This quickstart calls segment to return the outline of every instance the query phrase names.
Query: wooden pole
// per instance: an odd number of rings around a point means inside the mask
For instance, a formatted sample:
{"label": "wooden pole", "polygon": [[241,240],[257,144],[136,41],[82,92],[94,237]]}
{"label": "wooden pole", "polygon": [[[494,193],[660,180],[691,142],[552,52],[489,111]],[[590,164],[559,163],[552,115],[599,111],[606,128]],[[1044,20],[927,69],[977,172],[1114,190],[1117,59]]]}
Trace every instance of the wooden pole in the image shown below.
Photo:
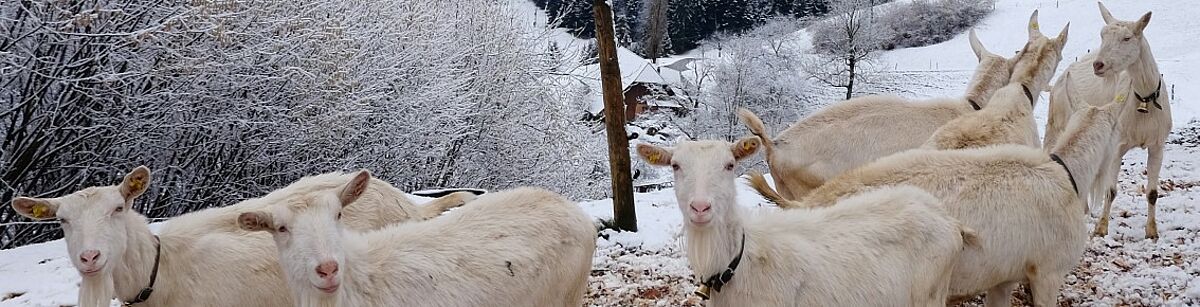
{"label": "wooden pole", "polygon": [[612,9],[604,0],[593,0],[597,43],[604,103],[604,119],[606,126],[609,159],[613,197],[614,223],[618,230],[637,232],[637,227],[633,195],[629,144],[625,128],[622,81],[617,56]]}

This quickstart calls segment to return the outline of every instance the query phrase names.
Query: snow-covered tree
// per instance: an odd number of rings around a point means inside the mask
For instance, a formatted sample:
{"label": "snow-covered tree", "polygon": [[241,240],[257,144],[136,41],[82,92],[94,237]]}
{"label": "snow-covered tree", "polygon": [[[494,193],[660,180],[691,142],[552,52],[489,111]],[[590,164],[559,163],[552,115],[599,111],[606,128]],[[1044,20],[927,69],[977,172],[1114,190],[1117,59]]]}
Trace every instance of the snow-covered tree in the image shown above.
{"label": "snow-covered tree", "polygon": [[[692,138],[733,140],[743,135],[745,130],[736,118],[736,108],[743,107],[751,109],[771,125],[782,127],[811,112],[816,106],[817,96],[810,94],[811,84],[801,70],[800,61],[802,55],[799,49],[787,44],[773,45],[775,41],[782,40],[781,36],[789,36],[794,33],[769,29],[763,32],[753,31],[743,35],[731,36],[720,43],[723,48],[721,58],[708,60],[695,71],[697,83],[690,83],[687,91],[697,96],[695,110],[686,118],[678,120],[680,128]],[[714,41],[708,45],[718,45]]]}
{"label": "snow-covered tree", "polygon": [[868,79],[871,64],[877,56],[880,49],[883,33],[875,13],[876,0],[834,0],[829,3],[830,12],[827,20],[814,24],[810,30],[813,37],[813,46],[818,56],[812,57],[804,63],[805,69],[812,78],[831,86],[845,89],[845,99],[851,99],[856,83]]}
{"label": "snow-covered tree", "polygon": [[[548,49],[544,31],[519,21],[510,5],[489,0],[437,1],[404,0],[380,2],[351,0],[241,1],[35,0],[2,2],[0,10],[0,97],[4,199],[17,195],[61,195],[86,186],[110,184],[131,168],[144,163],[154,169],[154,184],[136,209],[152,217],[166,217],[258,196],[309,174],[364,167],[404,189],[464,186],[498,189],[521,185],[543,185],[574,197],[597,197],[605,191],[588,185],[606,180],[606,169],[595,167],[602,138],[574,119],[586,96],[560,83],[561,70],[576,64]],[[54,223],[25,223],[6,206],[0,208],[0,249],[58,236]]]}

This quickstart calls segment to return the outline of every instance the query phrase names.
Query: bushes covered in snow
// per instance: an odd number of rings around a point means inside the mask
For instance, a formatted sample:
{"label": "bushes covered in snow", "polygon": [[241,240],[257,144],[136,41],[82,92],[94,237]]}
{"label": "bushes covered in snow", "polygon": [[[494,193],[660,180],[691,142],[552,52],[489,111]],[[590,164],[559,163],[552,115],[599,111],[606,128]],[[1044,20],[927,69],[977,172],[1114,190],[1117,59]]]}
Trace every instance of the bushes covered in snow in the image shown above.
{"label": "bushes covered in snow", "polygon": [[972,27],[981,20],[991,13],[994,8],[994,0],[920,0],[891,6],[884,10],[878,21],[883,29],[883,36],[879,47],[885,50],[925,46],[940,43],[948,40]]}
{"label": "bushes covered in snow", "polygon": [[[166,184],[152,188],[138,210],[152,217],[166,217],[259,195],[308,174],[365,166],[403,189],[452,186],[499,188],[521,185],[543,185],[577,198],[605,192],[587,184],[605,180],[604,168],[594,168],[599,138],[576,121],[572,106],[583,104],[578,91],[566,90],[551,77],[562,66],[563,57],[547,50],[527,25],[511,18],[515,13],[508,4],[482,0],[448,2],[408,0],[379,2],[307,0],[266,2],[101,0],[65,1],[3,1],[0,10],[0,104],[0,163],[3,200],[17,193],[36,196],[84,186],[103,185],[132,166],[145,164],[159,170],[153,175]],[[0,249],[58,237],[57,225],[8,223],[20,219],[7,207],[0,212]]]}
{"label": "bushes covered in snow", "polygon": [[[863,24],[864,30],[855,38],[858,42],[852,46],[872,50],[888,50],[931,45],[946,41],[970,28],[991,13],[994,8],[994,0],[917,0],[915,1],[870,7],[862,4],[859,10],[865,11]],[[810,30],[813,34],[815,50],[826,53],[834,53],[847,46],[844,22],[822,22],[814,25]],[[841,0],[847,2],[859,2],[863,0]]]}

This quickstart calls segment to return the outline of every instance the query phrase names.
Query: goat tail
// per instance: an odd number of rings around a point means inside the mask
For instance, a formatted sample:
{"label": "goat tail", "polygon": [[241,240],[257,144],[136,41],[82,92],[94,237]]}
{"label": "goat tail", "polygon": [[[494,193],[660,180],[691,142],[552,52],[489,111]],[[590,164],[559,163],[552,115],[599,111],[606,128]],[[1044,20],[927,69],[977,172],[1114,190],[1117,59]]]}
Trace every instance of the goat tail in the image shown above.
{"label": "goat tail", "polygon": [[462,206],[472,201],[477,197],[474,193],[462,191],[463,192],[455,192],[435,199],[420,207],[421,214],[427,219],[436,217],[451,209]]}
{"label": "goat tail", "polygon": [[765,125],[760,118],[751,111],[745,108],[739,108],[737,112],[738,116],[751,132],[754,135],[760,138],[767,156],[769,158],[773,152],[773,139],[767,134]]}
{"label": "goat tail", "polygon": [[979,248],[981,245],[980,238],[978,234],[975,230],[964,225],[959,224],[959,229],[960,233],[963,242],[964,248]]}
{"label": "goat tail", "polygon": [[748,173],[750,186],[759,194],[769,201],[784,209],[797,208],[801,207],[798,202],[787,199],[770,187],[764,176],[760,172],[752,170]]}

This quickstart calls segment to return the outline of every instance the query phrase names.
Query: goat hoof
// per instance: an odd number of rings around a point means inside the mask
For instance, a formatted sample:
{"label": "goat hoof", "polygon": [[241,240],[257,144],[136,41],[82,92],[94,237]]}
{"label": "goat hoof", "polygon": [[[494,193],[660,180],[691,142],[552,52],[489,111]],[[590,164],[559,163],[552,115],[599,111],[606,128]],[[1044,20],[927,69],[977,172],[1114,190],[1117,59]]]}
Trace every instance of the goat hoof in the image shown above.
{"label": "goat hoof", "polygon": [[1146,233],[1146,238],[1151,240],[1156,241],[1160,238],[1159,237],[1156,227],[1148,227]]}
{"label": "goat hoof", "polygon": [[1105,237],[1107,234],[1107,229],[1105,228],[1098,228],[1092,233],[1093,237]]}

